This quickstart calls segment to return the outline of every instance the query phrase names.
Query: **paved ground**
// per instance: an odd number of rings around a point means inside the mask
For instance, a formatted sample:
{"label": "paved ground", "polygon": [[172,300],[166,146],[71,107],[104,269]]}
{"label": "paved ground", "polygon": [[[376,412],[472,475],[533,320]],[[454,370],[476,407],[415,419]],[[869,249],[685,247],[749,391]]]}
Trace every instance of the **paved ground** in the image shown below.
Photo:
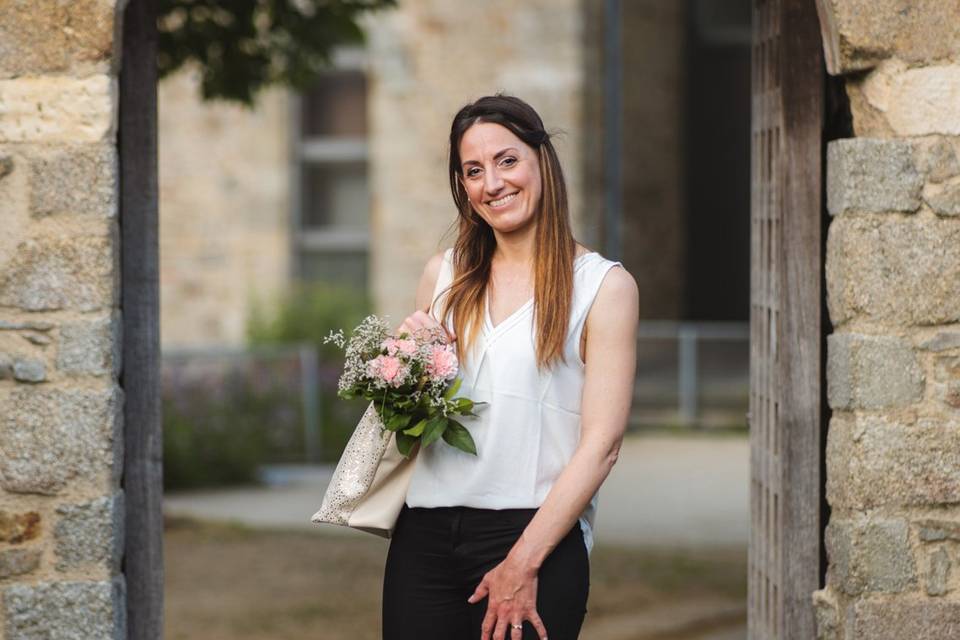
{"label": "paved ground", "polygon": [[[748,532],[749,445],[745,437],[709,434],[676,436],[652,435],[632,436],[625,441],[619,461],[601,491],[596,536],[599,545],[706,548],[715,547],[747,548]],[[308,521],[317,508],[333,467],[271,467],[263,473],[268,486],[221,490],[176,493],[165,496],[165,510],[168,514],[191,516],[209,520],[236,521],[252,526],[295,528],[352,536],[369,537],[346,528],[314,525]],[[746,636],[744,604],[737,602],[698,599],[631,614],[606,617],[591,634],[605,640],[645,640],[649,638],[674,638],[682,640],[743,640]]]}
{"label": "paved ground", "polygon": [[[745,546],[748,539],[748,473],[749,447],[745,437],[722,435],[684,436],[643,435],[627,438],[618,462],[601,491],[596,530],[596,543],[634,546]],[[269,486],[168,494],[164,500],[166,513],[218,520],[233,520],[254,526],[319,528],[308,521],[318,506],[333,468],[327,467],[274,467],[264,473]],[[324,526],[324,530],[360,535],[340,527]]]}
{"label": "paved ground", "polygon": [[749,445],[746,437],[723,435],[705,435],[701,437],[637,436],[626,440],[617,464],[601,490],[598,510],[596,540],[600,543],[632,545],[707,547],[712,546],[746,546],[749,533]]}

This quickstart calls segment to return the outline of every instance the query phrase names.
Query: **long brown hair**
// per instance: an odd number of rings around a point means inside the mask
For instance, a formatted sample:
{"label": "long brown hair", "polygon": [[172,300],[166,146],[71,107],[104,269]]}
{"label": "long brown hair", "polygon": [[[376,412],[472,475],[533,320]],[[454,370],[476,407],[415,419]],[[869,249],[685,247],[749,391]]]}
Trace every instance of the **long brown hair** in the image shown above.
{"label": "long brown hair", "polygon": [[462,360],[476,338],[483,319],[485,299],[496,241],[493,231],[486,221],[473,211],[461,181],[462,173],[459,145],[465,132],[476,123],[494,123],[505,127],[537,153],[542,184],[541,195],[535,214],[536,230],[534,249],[534,303],[535,349],[538,368],[546,368],[558,359],[565,363],[564,347],[573,295],[573,267],[576,245],[571,229],[565,181],[557,153],[539,115],[531,106],[519,98],[499,93],[481,98],[461,108],[454,118],[450,132],[449,177],[451,190],[458,213],[458,233],[453,250],[453,270],[455,275],[440,316],[443,320],[452,312],[458,357]]}

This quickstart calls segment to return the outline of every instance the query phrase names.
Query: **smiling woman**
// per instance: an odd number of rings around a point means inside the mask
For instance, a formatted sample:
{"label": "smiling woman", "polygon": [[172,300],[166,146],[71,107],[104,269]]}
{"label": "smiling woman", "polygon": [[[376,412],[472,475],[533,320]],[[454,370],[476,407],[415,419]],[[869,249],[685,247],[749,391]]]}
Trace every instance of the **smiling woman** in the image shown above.
{"label": "smiling woman", "polygon": [[449,179],[460,222],[455,246],[429,260],[420,283],[414,312],[396,330],[412,332],[424,326],[443,326],[456,345],[461,366],[461,392],[485,404],[479,414],[462,419],[477,443],[477,456],[468,456],[451,447],[423,449],[419,455],[389,549],[384,580],[383,621],[384,640],[416,638],[547,639],[576,639],[584,620],[589,583],[589,559],[597,491],[616,460],[631,403],[634,374],[638,296],[635,281],[620,265],[579,244],[572,235],[562,170],[549,136],[535,110],[518,98],[496,94],[461,108],[451,126]]}
{"label": "smiling woman", "polygon": [[[463,183],[471,201],[478,203],[477,212],[486,222],[502,231],[514,230],[532,221],[534,208],[539,199],[541,179],[536,152],[523,144],[512,146],[516,137],[507,129],[496,123],[477,123],[464,134],[461,144],[465,160],[462,164]],[[485,170],[484,163],[477,158],[489,158],[489,170]],[[503,217],[508,213],[513,216],[508,223]]]}

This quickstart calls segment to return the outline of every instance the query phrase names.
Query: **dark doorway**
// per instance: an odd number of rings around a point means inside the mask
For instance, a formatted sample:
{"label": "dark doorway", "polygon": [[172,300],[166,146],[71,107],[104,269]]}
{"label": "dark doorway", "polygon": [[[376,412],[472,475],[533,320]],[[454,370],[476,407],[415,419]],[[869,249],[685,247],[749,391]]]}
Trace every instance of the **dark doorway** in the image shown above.
{"label": "dark doorway", "polygon": [[686,70],[684,146],[684,180],[686,204],[686,275],[683,319],[697,321],[747,321],[749,316],[749,282],[750,131],[751,7],[749,0],[690,0],[687,9]]}

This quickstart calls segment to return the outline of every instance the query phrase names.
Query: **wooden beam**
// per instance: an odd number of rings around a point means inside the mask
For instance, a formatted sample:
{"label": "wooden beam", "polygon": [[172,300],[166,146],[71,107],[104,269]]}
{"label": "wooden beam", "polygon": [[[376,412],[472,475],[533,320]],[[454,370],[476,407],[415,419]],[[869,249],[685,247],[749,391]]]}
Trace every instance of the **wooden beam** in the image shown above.
{"label": "wooden beam", "polygon": [[823,482],[821,477],[822,375],[823,242],[822,151],[825,67],[816,5],[806,0],[785,0],[781,17],[781,52],[783,137],[782,162],[782,251],[781,276],[782,308],[780,381],[782,390],[780,419],[783,438],[782,466],[783,542],[781,550],[783,597],[783,639],[808,639],[817,635],[811,594],[820,587],[821,526],[820,513]]}
{"label": "wooden beam", "polygon": [[120,381],[124,391],[125,450],[124,487],[126,510],[126,531],[124,567],[127,595],[127,637],[142,640],[161,640],[163,636],[163,588],[162,437],[160,398],[159,283],[158,243],[156,13],[155,0],[129,0],[123,15],[121,70],[119,80],[119,124],[121,273],[123,328],[123,368]]}
{"label": "wooden beam", "polygon": [[808,0],[754,0],[751,318],[751,523],[748,631],[750,640],[806,640],[815,637],[815,619],[811,596],[819,587],[822,574],[822,526],[824,402],[823,193],[824,58],[815,3]]}

